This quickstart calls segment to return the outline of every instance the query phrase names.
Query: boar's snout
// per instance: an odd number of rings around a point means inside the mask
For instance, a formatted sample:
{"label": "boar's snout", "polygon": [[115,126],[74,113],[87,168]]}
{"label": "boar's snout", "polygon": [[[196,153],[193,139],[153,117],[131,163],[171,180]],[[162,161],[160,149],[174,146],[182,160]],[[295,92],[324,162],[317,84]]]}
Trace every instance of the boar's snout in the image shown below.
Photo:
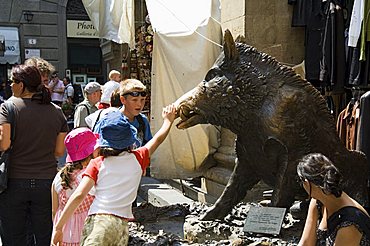
{"label": "boar's snout", "polygon": [[176,125],[178,129],[185,129],[201,123],[204,123],[204,116],[201,114],[200,114],[199,110],[196,110],[196,108],[192,108],[188,105],[185,102],[178,107],[178,111],[177,113],[181,119],[179,123]]}

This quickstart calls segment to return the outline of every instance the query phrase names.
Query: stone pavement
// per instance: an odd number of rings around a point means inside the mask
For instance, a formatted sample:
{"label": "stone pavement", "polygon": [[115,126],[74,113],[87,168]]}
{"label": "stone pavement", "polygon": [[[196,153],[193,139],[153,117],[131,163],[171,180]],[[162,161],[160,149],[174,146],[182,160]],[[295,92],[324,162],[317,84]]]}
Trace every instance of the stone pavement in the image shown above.
{"label": "stone pavement", "polygon": [[142,177],[141,182],[138,193],[138,197],[156,206],[162,206],[178,204],[178,203],[183,204],[183,203],[188,204],[192,204],[193,200],[185,196],[178,190],[174,188],[168,184],[156,179],[149,177]]}

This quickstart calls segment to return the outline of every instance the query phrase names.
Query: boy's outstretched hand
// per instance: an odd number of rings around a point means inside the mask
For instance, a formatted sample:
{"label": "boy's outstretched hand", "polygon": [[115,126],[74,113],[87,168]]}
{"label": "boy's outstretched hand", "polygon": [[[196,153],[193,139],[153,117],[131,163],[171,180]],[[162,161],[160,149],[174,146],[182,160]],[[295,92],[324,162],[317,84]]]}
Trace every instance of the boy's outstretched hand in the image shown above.
{"label": "boy's outstretched hand", "polygon": [[166,119],[170,121],[171,123],[175,120],[176,116],[176,108],[174,104],[171,104],[163,108],[162,115],[163,119],[166,120]]}
{"label": "boy's outstretched hand", "polygon": [[173,104],[167,105],[169,106],[164,107],[162,111],[163,123],[161,127],[151,140],[145,144],[145,147],[147,147],[149,151],[149,155],[151,156],[158,147],[164,140],[167,136],[170,129],[174,120],[176,117],[176,108]]}

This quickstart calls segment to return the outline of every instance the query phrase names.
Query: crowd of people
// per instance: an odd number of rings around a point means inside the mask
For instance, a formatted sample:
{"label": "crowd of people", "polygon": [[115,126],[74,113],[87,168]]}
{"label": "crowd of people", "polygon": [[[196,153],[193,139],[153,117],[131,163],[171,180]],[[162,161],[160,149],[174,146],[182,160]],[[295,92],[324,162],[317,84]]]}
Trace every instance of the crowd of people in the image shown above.
{"label": "crowd of people", "polygon": [[[0,234],[3,246],[20,245],[128,245],[128,221],[135,220],[132,211],[136,199],[141,177],[146,174],[150,161],[150,157],[167,136],[176,117],[176,107],[172,104],[164,107],[162,112],[163,122],[162,126],[156,134],[152,135],[147,117],[142,112],[147,94],[147,88],[137,79],[128,79],[122,82],[118,71],[112,70],[109,75],[110,81],[103,86],[96,82],[90,82],[84,88],[84,100],[73,106],[73,88],[68,77],[61,80],[51,64],[41,58],[30,58],[22,65],[15,66],[12,70],[11,96],[9,100],[15,107],[15,122],[10,120],[7,104],[2,104],[0,108],[0,151],[10,150],[10,159],[8,188],[0,194]],[[310,202],[305,225],[299,245],[370,245],[370,218],[368,212],[356,201],[347,195],[341,188],[342,178],[340,172],[328,158],[317,152],[304,157],[297,166],[297,176],[309,196]],[[67,104],[73,107],[74,126],[72,130],[68,128],[65,111]],[[61,169],[57,170],[56,159],[64,154],[66,149],[67,154],[65,163]],[[15,137],[11,138],[11,132],[15,132]]]}
{"label": "crowd of people", "polygon": [[[78,245],[88,245],[88,242],[95,242],[95,245],[106,245],[107,240],[118,240],[112,245],[126,245],[128,238],[127,220],[134,220],[131,209],[136,198],[141,176],[146,172],[151,155],[166,137],[175,118],[175,107],[171,105],[165,107],[162,114],[164,122],[162,127],[153,138],[147,117],[141,113],[145,103],[146,88],[140,81],[132,79],[122,82],[117,71],[110,73],[110,79],[116,83],[113,87],[108,83],[109,106],[100,103],[105,87],[96,82],[90,82],[84,88],[84,100],[76,105],[73,105],[73,88],[68,77],[61,80],[53,66],[43,58],[29,58],[24,64],[13,67],[11,74],[11,84],[12,96],[7,100],[15,106],[15,122],[10,121],[8,108],[5,103],[0,106],[0,151],[10,150],[11,162],[9,169],[8,188],[0,194],[0,234],[3,245]],[[74,128],[68,129],[64,104],[69,104],[73,106]],[[57,170],[56,159],[64,154],[66,148],[67,153],[66,163],[61,170]],[[16,133],[14,140],[10,137],[13,127]],[[120,234],[111,234],[114,229],[119,230]],[[105,199],[107,195],[112,198],[108,203]],[[99,231],[95,231],[96,225],[100,226]],[[118,200],[113,205],[112,200]]]}

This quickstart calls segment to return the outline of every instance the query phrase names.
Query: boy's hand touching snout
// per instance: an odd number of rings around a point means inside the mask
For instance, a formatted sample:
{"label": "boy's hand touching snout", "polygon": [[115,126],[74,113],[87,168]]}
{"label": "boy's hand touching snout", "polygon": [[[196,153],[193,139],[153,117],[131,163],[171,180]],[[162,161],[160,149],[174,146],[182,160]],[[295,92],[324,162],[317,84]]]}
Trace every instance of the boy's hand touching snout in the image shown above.
{"label": "boy's hand touching snout", "polygon": [[163,119],[167,119],[168,120],[172,123],[175,120],[176,116],[176,108],[174,104],[171,104],[163,108],[162,115]]}

